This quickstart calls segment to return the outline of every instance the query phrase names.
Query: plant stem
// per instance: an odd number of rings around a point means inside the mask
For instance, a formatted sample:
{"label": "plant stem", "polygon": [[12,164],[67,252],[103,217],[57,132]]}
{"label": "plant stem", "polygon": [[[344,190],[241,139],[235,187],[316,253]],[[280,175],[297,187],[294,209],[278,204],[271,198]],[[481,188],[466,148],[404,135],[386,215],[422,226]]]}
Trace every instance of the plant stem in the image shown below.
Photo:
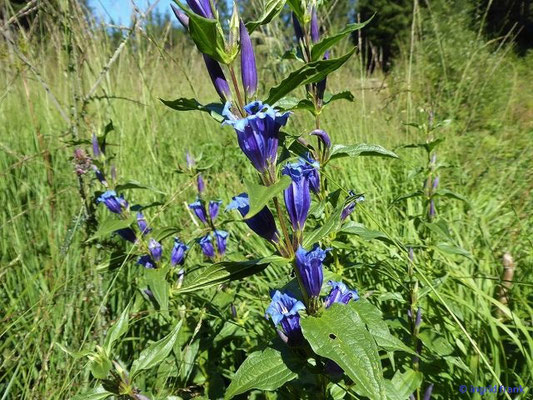
{"label": "plant stem", "polygon": [[238,101],[238,105],[239,113],[240,111],[242,117],[245,117],[246,114],[244,110],[244,100],[240,91],[238,83],[236,76],[235,71],[232,65],[227,66],[229,69],[232,81]]}

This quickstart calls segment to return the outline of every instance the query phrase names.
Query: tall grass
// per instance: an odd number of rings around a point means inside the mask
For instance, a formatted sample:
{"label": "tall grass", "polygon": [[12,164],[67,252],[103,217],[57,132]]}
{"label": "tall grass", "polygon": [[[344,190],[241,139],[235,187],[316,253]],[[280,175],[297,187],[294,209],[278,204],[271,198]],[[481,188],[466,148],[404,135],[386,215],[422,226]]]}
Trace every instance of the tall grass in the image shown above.
{"label": "tall grass", "polygon": [[[0,103],[0,224],[1,228],[0,283],[0,386],[1,398],[67,398],[91,383],[83,360],[67,354],[64,349],[76,351],[102,342],[106,330],[137,290],[132,283],[134,266],[109,267],[109,255],[87,240],[89,232],[72,159],[75,146],[86,146],[92,132],[101,132],[111,120],[115,130],[109,135],[119,180],[136,180],[165,192],[166,196],[143,191],[134,192],[137,203],[165,202],[164,211],[158,215],[159,223],[186,227],[193,224],[183,205],[195,191],[177,171],[187,148],[213,166],[207,174],[209,193],[226,201],[241,189],[241,177],[253,176],[236,147],[230,128],[221,133],[216,124],[205,115],[173,112],[158,100],[195,96],[210,102],[214,97],[197,53],[183,37],[170,47],[164,32],[156,37],[140,25],[123,28],[124,36],[112,39],[102,27],[94,26],[76,2],[62,2],[58,9],[45,1],[38,3],[39,24],[33,31],[18,30],[14,21],[3,28]],[[458,369],[454,378],[442,375],[434,393],[441,398],[454,398],[458,384],[496,385],[491,369],[504,384],[530,386],[533,366],[532,199],[533,180],[531,174],[533,96],[528,88],[533,77],[531,55],[520,60],[513,55],[508,38],[489,43],[469,29],[466,16],[445,6],[445,2],[435,1],[416,12],[412,40],[390,74],[367,75],[356,58],[330,81],[331,91],[350,90],[357,96],[353,103],[338,103],[327,110],[323,123],[337,143],[369,142],[392,148],[426,139],[406,123],[425,123],[428,111],[434,111],[437,120],[450,120],[441,132],[445,139],[437,157],[448,166],[440,172],[443,186],[468,198],[468,203],[447,199],[438,203],[439,218],[446,220],[454,242],[471,254],[470,258],[446,254],[419,265],[420,274],[433,284],[439,297],[425,293],[426,327],[439,320],[435,333],[454,344],[450,350],[437,350]],[[424,178],[418,170],[426,162],[421,150],[399,149],[401,160],[361,159],[336,164],[332,180],[364,192],[367,200],[356,220],[407,245],[416,240],[413,215],[421,211],[415,199],[397,206],[392,200],[420,188]],[[352,265],[341,266],[359,286],[382,302],[386,310],[392,300],[405,297],[406,265],[395,249],[380,242],[353,239],[359,248]],[[516,271],[507,306],[495,300],[503,270],[502,255],[508,251],[516,262]],[[251,313],[263,313],[252,287],[249,299],[242,300]],[[290,128],[301,134],[310,121],[299,115]],[[139,324],[135,331],[138,341],[153,334]],[[264,52],[280,51],[279,43],[264,42]],[[254,277],[252,285],[265,286],[265,279]],[[275,66],[262,70],[265,79]],[[232,243],[246,248],[251,243]],[[275,76],[287,73],[280,67]],[[469,341],[459,324],[468,331]],[[286,279],[270,271],[276,279]]]}

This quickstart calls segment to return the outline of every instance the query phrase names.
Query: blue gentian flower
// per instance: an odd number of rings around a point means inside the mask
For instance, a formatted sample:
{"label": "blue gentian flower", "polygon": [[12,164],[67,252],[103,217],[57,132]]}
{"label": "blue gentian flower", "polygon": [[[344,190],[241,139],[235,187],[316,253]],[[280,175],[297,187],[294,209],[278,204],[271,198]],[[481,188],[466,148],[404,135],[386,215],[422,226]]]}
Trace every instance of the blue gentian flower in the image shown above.
{"label": "blue gentian flower", "polygon": [[438,188],[439,182],[439,176],[438,176],[434,178],[432,186],[432,189],[435,190]]}
{"label": "blue gentian flower", "polygon": [[183,27],[187,30],[188,30],[189,22],[189,17],[180,9],[172,4],[171,3],[171,8],[174,14]]}
{"label": "blue gentian flower", "polygon": [[313,159],[310,153],[308,153],[302,158],[301,158],[299,162],[305,172],[306,171],[308,177],[310,189],[317,195],[320,191],[320,176],[319,171],[320,165],[317,161]]}
{"label": "blue gentian flower", "polygon": [[95,175],[97,179],[103,186],[108,187],[108,183],[103,173],[94,165],[92,165],[92,168],[95,173]]}
{"label": "blue gentian flower", "polygon": [[134,243],[136,242],[136,236],[134,231],[130,228],[124,228],[122,229],[116,230],[114,233],[118,234],[122,238],[127,241]]}
{"label": "blue gentian flower", "polygon": [[213,201],[213,200],[209,202],[209,207],[208,205],[209,211],[209,213],[211,221],[213,221],[217,218],[219,211],[220,206],[222,203],[222,201]]}
{"label": "blue gentian flower", "polygon": [[239,29],[240,33],[241,53],[241,73],[242,83],[247,96],[252,97],[255,93],[257,89],[258,83],[257,71],[255,58],[252,43],[247,28],[241,19]]}
{"label": "blue gentian flower", "polygon": [[431,199],[430,202],[429,210],[429,214],[430,218],[434,218],[436,214],[436,212],[435,203],[433,199]]}
{"label": "blue gentian flower", "polygon": [[203,224],[207,224],[207,216],[204,203],[199,199],[196,200],[196,201],[190,204],[189,203],[189,208],[194,211],[195,214],[198,218]]}
{"label": "blue gentian flower", "polygon": [[162,247],[160,243],[155,240],[156,239],[151,238],[148,244],[148,248],[153,258],[156,262],[160,260],[162,256]]}
{"label": "blue gentian flower", "polygon": [[244,109],[249,114],[245,118],[239,119],[230,111],[231,103],[226,103],[223,112],[225,119],[224,124],[230,125],[236,130],[239,145],[241,149],[258,171],[262,173],[266,171],[268,167],[276,163],[280,128],[286,124],[290,114],[289,112],[282,113],[277,111],[272,107],[259,101],[255,101],[245,106]]}
{"label": "blue gentian flower", "polygon": [[215,230],[214,235],[216,239],[218,252],[220,255],[224,255],[226,251],[227,237],[228,239],[229,234],[228,232],[220,230]]}
{"label": "blue gentian flower", "polygon": [[185,260],[185,254],[186,252],[189,248],[185,243],[181,242],[179,238],[175,237],[174,240],[174,245],[171,254],[171,265],[174,266],[179,265],[183,265]]}
{"label": "blue gentian flower", "polygon": [[[364,196],[359,196],[358,198],[348,204],[343,210],[341,214],[341,221],[343,221],[355,210],[357,203],[363,202],[365,200]],[[350,196],[355,196],[356,194],[354,191],[350,190],[349,192]]]}
{"label": "blue gentian flower", "polygon": [[311,39],[313,43],[317,43],[320,39],[318,20],[316,7],[312,7],[311,24]]}
{"label": "blue gentian flower", "polygon": [[282,294],[280,291],[276,290],[272,296],[272,300],[266,311],[266,313],[272,320],[276,327],[281,326],[283,333],[288,340],[288,345],[298,345],[303,343],[303,335],[301,330],[299,310],[305,310],[304,304],[287,293]]}
{"label": "blue gentian flower", "polygon": [[[273,215],[266,205],[260,212],[250,218],[244,220],[250,229],[260,236],[268,240],[275,242],[279,241],[275,220]],[[226,211],[237,209],[243,218],[247,215],[250,207],[249,202],[249,197],[247,193],[241,193],[240,195],[233,197],[231,202],[226,209]]]}
{"label": "blue gentian flower", "polygon": [[[316,84],[317,94],[318,99],[321,101],[324,99],[324,96],[327,84],[327,77],[325,77],[325,78]],[[328,51],[326,51],[324,55],[323,60],[328,60],[330,57],[329,49]]]}
{"label": "blue gentian flower", "polygon": [[324,130],[316,129],[318,130],[314,130],[309,134],[312,135],[317,136],[321,141],[324,144],[325,148],[329,149],[331,146],[331,140],[328,134]]}
{"label": "blue gentian flower", "polygon": [[206,235],[198,240],[198,242],[201,247],[203,253],[206,257],[210,258],[214,258],[215,256],[215,250],[210,235]]}
{"label": "blue gentian flower", "polygon": [[310,196],[309,180],[308,178],[309,172],[307,168],[303,167],[301,163],[289,163],[283,168],[282,173],[291,177],[292,182],[284,192],[284,197],[285,203],[293,229],[296,231],[302,231],[309,211],[311,201]]}
{"label": "blue gentian flower", "polygon": [[295,34],[297,40],[299,43],[299,41],[304,39],[304,35],[303,30],[301,26],[295,13],[293,11],[292,16],[292,18]]}
{"label": "blue gentian flower", "polygon": [[92,145],[93,155],[95,158],[99,158],[102,152],[101,151],[99,144],[98,139],[95,133],[93,133],[92,136]]}
{"label": "blue gentian flower", "polygon": [[334,303],[338,303],[347,304],[351,300],[357,301],[359,297],[357,290],[351,290],[342,282],[336,282],[331,280],[327,282],[332,288],[325,300],[325,307],[328,308]]}
{"label": "blue gentian flower", "polygon": [[188,169],[192,169],[195,166],[196,162],[194,158],[190,152],[188,150],[185,155],[186,159],[186,164]]}
{"label": "blue gentian flower", "polygon": [[101,195],[97,200],[98,203],[104,203],[108,209],[112,212],[117,214],[121,214],[123,210],[128,207],[128,203],[124,200],[123,196],[118,197],[115,191],[111,190],[108,190]]}
{"label": "blue gentian flower", "polygon": [[322,264],[326,256],[327,250],[322,250],[317,244],[310,252],[300,246],[295,253],[295,260],[303,285],[308,297],[319,297],[323,281],[323,268]]}
{"label": "blue gentian flower", "polygon": [[150,255],[142,255],[137,262],[137,264],[141,265],[148,269],[155,269],[155,263],[153,259],[152,259]]}
{"label": "blue gentian flower", "polygon": [[199,194],[202,194],[205,190],[205,183],[201,174],[199,174],[197,178],[197,189]]}
{"label": "blue gentian flower", "polygon": [[145,235],[152,231],[152,229],[148,227],[147,221],[146,220],[142,212],[138,211],[140,212],[137,212],[137,224],[142,234]]}

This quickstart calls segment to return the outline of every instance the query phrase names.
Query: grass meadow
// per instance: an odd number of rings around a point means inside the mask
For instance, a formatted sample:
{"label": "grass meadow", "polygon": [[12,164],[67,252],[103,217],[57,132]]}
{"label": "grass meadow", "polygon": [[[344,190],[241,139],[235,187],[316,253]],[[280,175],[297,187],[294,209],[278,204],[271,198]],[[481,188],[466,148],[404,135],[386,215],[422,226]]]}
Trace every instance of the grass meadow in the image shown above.
{"label": "grass meadow", "polygon": [[[353,235],[348,238],[354,249],[336,270],[381,306],[387,317],[405,318],[407,264],[395,244],[414,246],[422,289],[423,328],[435,356],[426,368],[435,383],[434,399],[458,398],[458,385],[520,385],[532,391],[533,351],[533,195],[533,55],[515,56],[509,36],[490,41],[469,26],[461,10],[450,10],[443,6],[415,10],[413,27],[390,71],[367,72],[361,51],[327,80],[331,92],[350,90],[355,101],[338,101],[325,111],[321,123],[336,143],[374,143],[395,151],[400,159],[368,158],[344,159],[330,167],[330,184],[354,188],[367,199],[350,218],[386,235],[386,240],[369,240]],[[100,26],[88,22],[75,2],[66,2],[56,10],[44,6],[38,27],[27,30],[16,29],[16,21],[2,28],[0,47],[0,399],[67,399],[93,386],[86,358],[75,353],[102,343],[108,329],[139,290],[135,285],[136,264],[119,262],[100,241],[87,241],[91,235],[72,158],[75,147],[90,149],[90,137],[112,123],[108,139],[119,181],[134,180],[157,190],[131,190],[126,193],[140,204],[160,203],[150,214],[150,223],[192,230],[195,226],[186,206],[196,191],[193,181],[177,171],[185,165],[184,151],[189,150],[209,169],[204,172],[208,196],[227,202],[242,189],[242,179],[253,179],[254,173],[237,146],[234,132],[199,112],[175,112],[159,100],[193,96],[207,103],[216,97],[197,51],[184,35],[172,33],[168,26],[154,31],[141,24],[123,30],[123,36],[111,36]],[[427,141],[426,135],[412,124],[428,124],[428,113],[433,111],[435,123],[442,123],[434,134],[443,140],[437,151],[440,185],[463,199],[441,196],[436,203],[438,221],[446,221],[422,243],[417,235],[416,217],[425,211],[417,199],[394,200],[420,189],[424,181],[423,169],[428,161],[423,149],[404,146]],[[239,341],[234,360],[263,340],[267,324],[252,319],[262,317],[272,282],[286,282],[285,274],[275,269],[251,277],[237,302],[242,330],[253,339]],[[140,307],[117,357],[127,363],[129,355],[139,351],[148,341],[160,338],[160,317],[154,309]],[[257,56],[261,83],[279,81],[291,68],[289,61],[275,61],[288,47],[282,34],[275,39],[258,38]],[[263,245],[245,229],[236,225],[229,244],[246,256]],[[164,379],[150,389],[154,399],[177,394],[185,398],[204,382],[190,383],[189,392]],[[287,128],[294,134],[305,133],[314,122],[311,116],[298,111]],[[189,307],[191,299],[177,299],[181,314],[209,321],[210,316]],[[505,264],[514,266],[512,281],[503,282]],[[220,366],[226,378],[234,372],[234,363]],[[443,250],[422,254],[426,244],[435,244]],[[84,190],[94,188],[98,183],[87,176]],[[279,22],[270,29],[283,32]],[[442,361],[452,366],[441,371]],[[96,208],[97,219],[105,212]]]}

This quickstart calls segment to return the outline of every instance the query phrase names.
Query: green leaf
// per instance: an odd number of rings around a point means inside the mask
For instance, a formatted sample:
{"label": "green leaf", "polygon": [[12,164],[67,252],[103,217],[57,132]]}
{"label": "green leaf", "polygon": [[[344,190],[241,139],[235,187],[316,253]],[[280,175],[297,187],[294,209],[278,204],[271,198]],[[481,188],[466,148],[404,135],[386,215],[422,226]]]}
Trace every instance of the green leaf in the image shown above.
{"label": "green leaf", "polygon": [[354,95],[349,91],[343,91],[335,94],[327,93],[326,93],[324,97],[324,103],[323,101],[324,106],[329,104],[335,101],[342,100],[346,100],[352,103],[355,99]]}
{"label": "green leaf", "polygon": [[444,253],[455,255],[459,255],[472,259],[472,255],[466,250],[458,246],[452,244],[444,243],[439,243],[434,247],[440,251]]}
{"label": "green leaf", "polygon": [[71,400],[103,400],[113,395],[113,393],[109,392],[102,387],[103,386],[99,386],[85,393],[74,396]]}
{"label": "green leaf", "polygon": [[117,185],[115,189],[118,192],[129,189],[143,189],[148,190],[161,194],[166,194],[166,193],[155,188],[151,186],[143,184],[139,182],[134,180],[131,180],[123,184]]}
{"label": "green leaf", "polygon": [[239,280],[244,278],[261,272],[271,263],[285,259],[277,256],[272,256],[267,258],[245,261],[225,261],[214,264],[207,267],[201,267],[186,275],[184,285],[178,291],[178,293],[184,293],[195,292],[201,289],[204,289],[229,281]]}
{"label": "green leaf", "polygon": [[200,16],[191,11],[180,2],[175,3],[182,8],[189,18],[189,34],[200,52],[223,64],[227,65],[231,63],[235,57],[237,53],[230,55],[226,54],[226,49],[223,31],[218,20],[214,19],[208,19]]}
{"label": "green leaf", "polygon": [[322,40],[312,46],[311,53],[311,57],[312,61],[316,61],[322,58],[326,51],[348,35],[357,30],[361,29],[369,23],[373,17],[368,20],[364,22],[360,23],[353,23],[349,24],[341,31],[331,36],[323,38]]}
{"label": "green leaf", "polygon": [[98,379],[105,379],[111,369],[112,364],[108,357],[104,354],[100,352],[96,353],[92,356],[90,356],[89,368],[93,376]]}
{"label": "green leaf", "polygon": [[408,347],[401,341],[390,333],[387,323],[383,319],[380,310],[366,300],[359,300],[354,302],[350,302],[349,305],[358,315],[362,321],[366,324],[368,330],[376,342],[378,346],[387,351],[394,351],[399,350],[414,354],[413,350]]}
{"label": "green leaf", "polygon": [[258,26],[267,24],[281,12],[287,0],[269,0],[265,5],[263,13],[259,19],[255,21],[251,21],[246,23],[246,27],[250,35]]}
{"label": "green leaf", "polygon": [[300,320],[304,336],[309,342],[314,352],[320,356],[328,358],[336,362],[355,383],[354,390],[359,394],[371,399],[381,400],[385,398],[385,388],[382,368],[377,346],[371,334],[365,327],[357,312],[353,308],[336,303],[317,316],[313,316]]}
{"label": "green leaf", "polygon": [[415,371],[411,369],[407,369],[406,371],[402,373],[398,370],[392,379],[392,384],[395,390],[395,393],[398,399],[407,399],[410,395],[414,393],[417,388],[422,384],[423,374],[419,371]]}
{"label": "green leaf", "polygon": [[277,183],[271,186],[265,186],[249,182],[245,182],[250,203],[250,209],[244,218],[249,218],[253,216],[263,209],[273,197],[278,195],[290,185],[291,181],[290,177],[284,175]]}
{"label": "green leaf", "polygon": [[423,148],[425,149],[427,153],[431,153],[435,147],[445,140],[443,139],[445,138],[439,138],[432,141],[425,143],[417,143],[400,146],[400,148]]}
{"label": "green leaf", "polygon": [[276,104],[276,108],[284,111],[295,110],[305,110],[309,111],[314,114],[315,110],[315,107],[311,100],[305,99],[301,100],[295,97],[287,96],[279,100]]}
{"label": "green leaf", "polygon": [[131,370],[132,381],[140,371],[152,368],[156,366],[164,360],[168,356],[171,351],[178,336],[179,331],[182,325],[182,320],[180,320],[169,334],[161,340],[151,344],[150,346],[141,352],[138,359],[133,362]]}
{"label": "green leaf", "polygon": [[445,189],[441,189],[439,190],[432,195],[435,196],[439,196],[451,198],[455,199],[460,200],[470,205],[470,201],[465,197],[452,191]]}
{"label": "green leaf", "polygon": [[223,122],[224,118],[222,112],[224,105],[220,103],[210,103],[204,106],[195,99],[179,98],[175,100],[168,100],[160,99],[165,105],[175,110],[180,111],[200,111],[208,113],[215,121],[219,122]]}
{"label": "green leaf", "polygon": [[357,223],[351,221],[341,229],[341,233],[352,234],[356,235],[367,241],[374,240],[374,239],[382,241],[391,245],[393,242],[389,237],[382,232],[368,229],[363,224]]}
{"label": "green leaf", "polygon": [[159,306],[161,311],[166,315],[168,315],[169,291],[169,285],[166,279],[167,268],[160,268],[158,269],[145,269],[145,278],[146,283],[149,287],[153,294],[155,299]]}
{"label": "green leaf", "polygon": [[300,23],[302,23],[304,19],[305,10],[301,0],[287,0],[287,3],[292,11],[295,13]]}
{"label": "green leaf", "polygon": [[339,203],[332,214],[324,221],[322,225],[313,231],[305,235],[304,236],[303,246],[306,248],[321,240],[331,232],[337,229],[341,222],[341,215],[343,210],[345,206],[345,203]]}
{"label": "green leaf", "polygon": [[339,68],[353,55],[355,48],[350,51],[350,52],[339,58],[311,62],[303,66],[299,69],[293,72],[279,84],[270,90],[268,98],[264,103],[274,104],[293,90],[300,86],[321,81],[328,75]]}
{"label": "green leaf", "polygon": [[398,156],[393,152],[386,149],[381,146],[377,145],[361,144],[357,144],[353,145],[336,145],[332,147],[331,154],[331,159],[346,157],[371,156],[381,156],[385,157],[398,158]]}
{"label": "green leaf", "polygon": [[110,236],[114,232],[120,229],[124,229],[130,227],[136,219],[136,215],[132,215],[126,219],[119,219],[115,216],[110,216],[100,224],[98,229],[92,237],[87,240],[90,241],[100,238]]}
{"label": "green leaf", "polygon": [[296,368],[297,360],[288,347],[282,344],[276,345],[271,344],[263,350],[254,352],[248,356],[233,377],[224,397],[226,399],[230,399],[235,396],[246,392],[253,389],[265,391],[271,391],[280,387],[298,376],[297,371],[303,367]]}
{"label": "green leaf", "polygon": [[401,201],[406,200],[410,198],[416,197],[420,197],[424,196],[424,192],[420,190],[414,192],[399,196],[392,201],[393,204]]}
{"label": "green leaf", "polygon": [[111,355],[111,351],[114,343],[119,339],[128,331],[130,303],[128,305],[119,318],[111,328],[107,332],[104,344],[104,349],[107,355]]}

